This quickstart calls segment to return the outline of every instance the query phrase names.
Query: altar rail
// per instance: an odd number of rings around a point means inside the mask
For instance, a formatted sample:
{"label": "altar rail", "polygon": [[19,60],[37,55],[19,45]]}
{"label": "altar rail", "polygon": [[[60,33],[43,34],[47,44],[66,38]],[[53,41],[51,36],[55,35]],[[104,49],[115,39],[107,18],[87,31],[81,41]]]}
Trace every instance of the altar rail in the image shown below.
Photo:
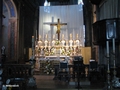
{"label": "altar rail", "polygon": [[31,75],[31,65],[23,64],[4,64],[3,77],[3,82],[6,86],[6,81],[9,80],[10,80],[10,84],[18,84],[20,89],[24,90],[23,89],[25,90],[25,88],[27,84],[28,79]]}

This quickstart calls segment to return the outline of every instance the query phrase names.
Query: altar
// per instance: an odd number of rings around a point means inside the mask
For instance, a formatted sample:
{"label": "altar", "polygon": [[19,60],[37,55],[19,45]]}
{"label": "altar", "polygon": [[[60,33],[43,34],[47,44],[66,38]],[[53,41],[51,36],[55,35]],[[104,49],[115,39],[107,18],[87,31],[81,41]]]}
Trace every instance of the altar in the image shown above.
{"label": "altar", "polygon": [[[68,62],[68,65],[73,65],[74,56],[76,55],[69,55],[71,56],[66,55],[62,55],[56,56],[58,55],[54,56],[50,55],[51,56],[36,56],[36,65],[39,70],[40,68],[40,72],[42,73],[46,73],[46,67],[47,69],[49,65],[49,69],[50,67],[53,72],[52,72],[54,75],[54,67],[55,65],[59,65],[60,61],[64,61]],[[89,61],[91,57],[91,47],[85,47],[81,48],[81,54],[83,58],[83,63],[85,64],[89,64]]]}
{"label": "altar", "polygon": [[[55,67],[55,65],[59,65],[59,63],[64,61],[64,62],[67,62],[70,66],[72,63],[71,61],[72,60],[71,57],[68,56],[45,56],[45,57],[36,57],[36,64],[35,65],[36,68],[38,68],[40,71],[42,75],[43,73],[47,73],[47,71],[49,71],[49,73],[51,73],[54,74],[54,67]],[[49,69],[49,70],[48,70]]]}
{"label": "altar", "polygon": [[39,40],[37,44],[36,43],[35,52],[36,65],[38,65],[41,72],[46,72],[46,68],[47,70],[48,68],[52,70],[53,74],[54,72],[53,73],[54,67],[54,65],[60,65],[58,64],[62,61],[64,61],[68,62],[68,65],[72,65],[73,64],[73,60],[74,56],[82,56],[83,58],[83,63],[85,64],[89,64],[89,61],[91,57],[91,47],[84,47],[82,46],[80,41],[78,37],[78,33],[76,36],[76,38],[74,41],[72,38],[72,34],[70,34],[70,40],[66,40],[64,39],[64,35],[62,35],[62,40],[55,39],[55,38],[54,36],[52,41],[50,40],[48,40],[48,36],[46,33],[46,36],[45,41],[42,41],[41,38]]}
{"label": "altar", "polygon": [[[59,62],[64,61],[68,62],[68,65],[72,65],[74,55],[75,56],[82,56],[85,64],[89,64],[88,63],[91,57],[91,48],[89,47],[85,47],[84,44],[85,36],[84,38],[85,33],[84,31],[82,19],[84,18],[81,18],[81,21],[77,19],[69,18],[70,22],[67,21],[67,19],[63,19],[66,21],[63,21],[62,17],[58,17],[57,19],[53,16],[54,17],[49,17],[52,18],[52,22],[46,21],[42,21],[42,19],[41,18],[39,33],[39,37],[36,37],[35,46],[35,57],[38,61],[40,65],[40,69],[43,68],[44,68],[48,65],[52,66],[51,67],[51,68],[55,65],[61,63]],[[81,16],[82,17],[80,12],[79,11],[77,16]],[[75,25],[74,28],[70,26],[73,26],[73,24]],[[65,6],[64,9],[62,11],[66,10]],[[75,24],[77,23],[81,24],[79,25]],[[54,23],[54,20],[57,20],[57,22],[55,21]],[[49,28],[45,28],[48,26],[49,26]],[[38,35],[36,31],[36,36]],[[58,9],[58,10],[59,11],[61,8]],[[75,6],[76,8],[78,7],[76,6]],[[70,19],[74,19],[72,20],[70,20]],[[62,29],[65,28],[65,30]],[[69,24],[72,23],[71,25]],[[43,14],[42,16],[44,16]],[[75,23],[74,21],[75,19]],[[42,10],[42,7],[41,8]],[[55,9],[56,11],[56,8]],[[72,12],[73,14],[73,11]],[[57,16],[57,13],[56,14]],[[42,27],[44,28],[41,28]]]}

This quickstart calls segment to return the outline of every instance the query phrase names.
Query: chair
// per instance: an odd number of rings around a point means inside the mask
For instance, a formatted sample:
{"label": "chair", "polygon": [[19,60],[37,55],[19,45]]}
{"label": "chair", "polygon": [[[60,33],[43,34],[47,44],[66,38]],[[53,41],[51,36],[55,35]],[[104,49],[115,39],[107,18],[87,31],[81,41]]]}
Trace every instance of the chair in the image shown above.
{"label": "chair", "polygon": [[89,79],[91,82],[95,82],[99,80],[100,76],[100,72],[98,70],[98,62],[94,61],[90,61],[89,70]]}
{"label": "chair", "polygon": [[69,72],[68,63],[66,62],[60,62],[59,65],[58,78],[60,80],[64,80],[69,82]]}
{"label": "chair", "polygon": [[90,61],[90,68],[89,66],[90,71],[97,71],[98,66],[98,62],[94,61]]}

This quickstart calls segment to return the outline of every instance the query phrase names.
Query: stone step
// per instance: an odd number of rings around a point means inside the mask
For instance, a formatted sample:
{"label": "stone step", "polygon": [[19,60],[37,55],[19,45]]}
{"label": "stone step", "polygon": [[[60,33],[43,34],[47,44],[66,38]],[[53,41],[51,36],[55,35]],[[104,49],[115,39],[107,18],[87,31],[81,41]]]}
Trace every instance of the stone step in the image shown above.
{"label": "stone step", "polygon": [[[80,81],[80,83],[79,81],[80,85],[90,85],[90,82],[88,81]],[[69,85],[77,85],[78,83],[79,82],[71,81],[70,80]]]}

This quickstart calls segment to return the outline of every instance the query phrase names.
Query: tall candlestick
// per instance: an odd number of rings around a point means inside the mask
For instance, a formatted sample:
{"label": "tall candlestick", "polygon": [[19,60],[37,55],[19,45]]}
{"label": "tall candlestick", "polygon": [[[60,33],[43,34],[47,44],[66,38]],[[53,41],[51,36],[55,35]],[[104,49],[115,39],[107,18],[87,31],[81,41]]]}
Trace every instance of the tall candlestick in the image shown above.
{"label": "tall candlestick", "polygon": [[34,58],[34,36],[32,36],[32,61]]}
{"label": "tall candlestick", "polygon": [[115,38],[113,38],[113,53],[115,53]]}
{"label": "tall candlestick", "polygon": [[107,57],[109,57],[109,41],[106,42],[107,53]]}

